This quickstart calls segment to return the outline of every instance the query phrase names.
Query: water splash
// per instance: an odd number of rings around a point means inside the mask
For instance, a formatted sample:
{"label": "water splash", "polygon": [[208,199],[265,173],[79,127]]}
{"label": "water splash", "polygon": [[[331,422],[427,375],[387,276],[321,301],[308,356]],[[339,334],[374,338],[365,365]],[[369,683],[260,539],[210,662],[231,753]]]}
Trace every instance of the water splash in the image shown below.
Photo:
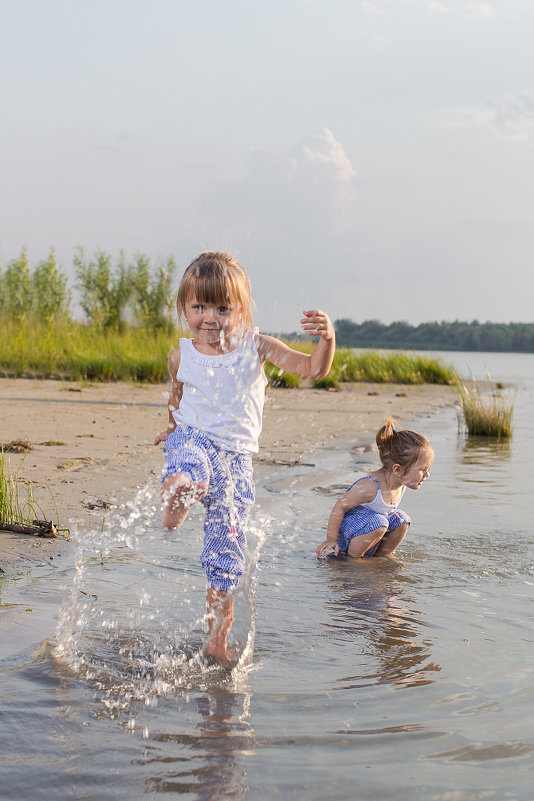
{"label": "water splash", "polygon": [[[202,508],[193,508],[189,519],[178,531],[168,532],[160,524],[159,486],[154,483],[141,488],[133,501],[117,508],[109,515],[103,528],[82,530],[77,537],[74,577],[60,607],[53,653],[58,668],[92,683],[107,714],[114,718],[127,714],[132,721],[133,708],[139,703],[149,706],[157,704],[158,697],[184,692],[199,685],[208,676],[222,671],[216,666],[206,666],[201,655],[208,623],[205,608],[205,578],[198,561],[202,536]],[[270,520],[259,517],[247,532],[249,546],[243,576],[235,593],[236,613],[231,645],[240,654],[233,677],[250,671],[254,647],[255,629],[254,597],[256,568]]]}

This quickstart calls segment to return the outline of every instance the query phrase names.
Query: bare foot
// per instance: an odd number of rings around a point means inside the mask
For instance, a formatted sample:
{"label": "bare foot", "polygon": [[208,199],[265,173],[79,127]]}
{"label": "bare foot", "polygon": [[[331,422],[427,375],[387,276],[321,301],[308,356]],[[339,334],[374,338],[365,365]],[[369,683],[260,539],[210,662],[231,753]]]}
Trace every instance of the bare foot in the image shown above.
{"label": "bare foot", "polygon": [[208,643],[203,651],[203,659],[208,666],[217,665],[227,669],[233,669],[237,664],[239,659],[239,655],[231,651],[227,648],[222,649],[218,649],[212,646]]}

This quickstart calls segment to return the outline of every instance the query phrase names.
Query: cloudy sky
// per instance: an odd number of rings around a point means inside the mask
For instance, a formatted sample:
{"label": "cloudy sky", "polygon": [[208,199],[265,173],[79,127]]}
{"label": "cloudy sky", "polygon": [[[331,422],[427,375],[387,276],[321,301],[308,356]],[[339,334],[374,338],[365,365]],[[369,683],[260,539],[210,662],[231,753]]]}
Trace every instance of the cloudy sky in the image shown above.
{"label": "cloudy sky", "polygon": [[4,266],[26,246],[34,264],[54,245],[64,271],[70,272],[74,248],[141,251],[155,259],[174,254],[181,270],[203,249],[226,249],[236,254],[251,276],[259,323],[267,330],[294,331],[302,308],[323,307],[335,318],[423,321],[432,320],[533,321],[534,285],[534,0],[209,0],[1,0],[0,105],[0,260]]}

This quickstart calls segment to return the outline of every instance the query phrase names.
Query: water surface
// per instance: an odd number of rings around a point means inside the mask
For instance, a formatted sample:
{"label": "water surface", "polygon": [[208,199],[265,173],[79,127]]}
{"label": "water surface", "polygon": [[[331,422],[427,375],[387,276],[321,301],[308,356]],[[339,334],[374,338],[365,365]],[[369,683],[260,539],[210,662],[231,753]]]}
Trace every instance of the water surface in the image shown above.
{"label": "water surface", "polygon": [[446,356],[461,370],[514,384],[514,435],[511,443],[469,438],[459,430],[454,408],[417,422],[417,428],[431,438],[437,454],[431,478],[418,493],[408,492],[403,505],[415,521],[395,560],[316,560],[314,552],[337,492],[373,464],[342,449],[316,453],[303,467],[258,466],[258,501],[250,525],[251,566],[238,602],[235,636],[245,651],[241,666],[232,673],[203,666],[198,656],[203,641],[205,579],[198,564],[203,529],[197,512],[177,535],[160,528],[156,486],[149,485],[125,507],[78,537],[75,566],[65,555],[0,584],[0,719],[2,799],[136,799],[165,796],[188,799],[374,799],[463,801],[468,799],[531,800],[533,773],[533,538],[529,515],[532,486],[534,356],[455,353]]}

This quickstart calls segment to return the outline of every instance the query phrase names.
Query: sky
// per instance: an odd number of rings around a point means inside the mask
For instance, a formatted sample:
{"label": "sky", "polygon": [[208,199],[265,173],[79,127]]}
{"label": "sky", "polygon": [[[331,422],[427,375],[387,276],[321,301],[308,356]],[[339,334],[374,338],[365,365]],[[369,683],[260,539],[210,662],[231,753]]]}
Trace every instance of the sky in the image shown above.
{"label": "sky", "polygon": [[0,261],[4,267],[26,247],[32,266],[46,257],[53,246],[62,269],[73,279],[74,248],[148,254],[154,263],[173,254],[181,272],[202,250],[232,251],[250,275],[258,323],[265,331],[294,332],[303,309],[322,308],[334,319],[423,322],[432,320],[533,321],[534,273],[534,0],[262,0],[0,0]]}

